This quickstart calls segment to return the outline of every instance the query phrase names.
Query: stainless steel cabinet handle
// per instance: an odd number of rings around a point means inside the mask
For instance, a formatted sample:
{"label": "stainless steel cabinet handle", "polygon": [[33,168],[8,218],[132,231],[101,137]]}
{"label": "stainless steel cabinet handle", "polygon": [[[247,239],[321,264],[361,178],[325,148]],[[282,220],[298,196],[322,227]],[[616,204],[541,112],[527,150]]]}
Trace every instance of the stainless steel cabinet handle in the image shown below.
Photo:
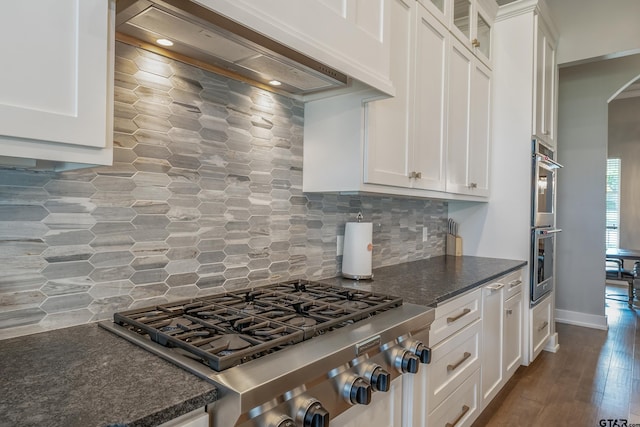
{"label": "stainless steel cabinet handle", "polygon": [[466,308],[458,315],[453,317],[449,317],[446,319],[448,324],[451,323],[452,323],[458,320],[471,312],[471,309],[467,308]]}
{"label": "stainless steel cabinet handle", "polygon": [[494,291],[502,289],[504,286],[504,284],[498,283],[493,283],[495,284],[488,285],[487,284],[486,289],[488,289],[492,291]]}
{"label": "stainless steel cabinet handle", "polygon": [[542,326],[538,328],[538,331],[541,331],[545,329],[549,324],[548,320],[547,322],[546,320],[542,325]]}
{"label": "stainless steel cabinet handle", "polygon": [[463,405],[461,413],[458,416],[452,423],[447,423],[446,422],[445,427],[455,427],[456,424],[460,422],[460,421],[464,416],[470,409],[470,407],[466,405]]}
{"label": "stainless steel cabinet handle", "polygon": [[521,284],[522,282],[522,281],[518,279],[509,283],[509,288],[512,288]]}
{"label": "stainless steel cabinet handle", "polygon": [[461,360],[460,360],[454,364],[447,365],[447,371],[450,372],[456,369],[470,357],[471,357],[471,353],[467,352],[465,352]]}

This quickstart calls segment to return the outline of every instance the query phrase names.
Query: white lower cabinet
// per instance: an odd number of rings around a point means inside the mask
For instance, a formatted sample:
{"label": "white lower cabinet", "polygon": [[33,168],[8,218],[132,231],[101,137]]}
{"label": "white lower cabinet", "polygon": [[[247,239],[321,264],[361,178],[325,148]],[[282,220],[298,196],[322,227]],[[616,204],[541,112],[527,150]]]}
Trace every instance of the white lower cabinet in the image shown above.
{"label": "white lower cabinet", "polygon": [[497,279],[483,288],[482,315],[483,326],[482,361],[481,377],[482,403],[483,409],[494,398],[510,378],[522,361],[522,279],[522,271],[518,270]]}
{"label": "white lower cabinet", "polygon": [[483,301],[483,314],[482,319],[483,323],[482,364],[482,401],[483,405],[491,401],[500,389],[503,383],[503,357],[504,341],[503,304],[504,284],[496,281],[486,286],[482,289]]}
{"label": "white lower cabinet", "polygon": [[480,369],[473,372],[464,382],[433,411],[429,417],[429,426],[434,426],[461,427],[470,426],[481,411],[479,386],[480,382]]}
{"label": "white lower cabinet", "polygon": [[506,380],[508,380],[522,363],[522,330],[523,326],[522,311],[522,293],[518,293],[506,301],[503,308],[504,316],[503,371]]}
{"label": "white lower cabinet", "polygon": [[480,339],[482,331],[480,319],[471,325],[432,348],[432,359],[429,369],[430,373],[428,383],[429,400],[427,405],[430,413],[439,405],[455,390],[464,382],[468,375],[480,367]]}
{"label": "white lower cabinet", "polygon": [[530,312],[530,329],[530,357],[532,361],[538,356],[545,346],[551,334],[551,300],[552,302],[551,295],[548,295],[544,300],[536,305]]}
{"label": "white lower cabinet", "polygon": [[[481,309],[481,294],[479,289],[463,295],[436,307],[436,313],[429,332],[429,346],[432,350],[431,363],[423,366],[416,376],[406,376],[403,392],[403,427],[420,427],[444,425],[458,419],[456,426],[469,425],[477,416],[480,405],[479,398],[482,330]],[[470,407],[465,412],[464,407]]]}
{"label": "white lower cabinet", "polygon": [[[454,298],[436,307],[435,319],[430,326],[428,344],[432,351],[430,364],[423,365],[416,376],[403,376],[403,427],[452,426],[458,427],[471,425],[487,405],[498,393],[514,373],[522,361],[523,312],[522,303],[522,270],[519,269],[498,278],[477,289]],[[541,317],[539,324],[541,334],[544,323]]]}

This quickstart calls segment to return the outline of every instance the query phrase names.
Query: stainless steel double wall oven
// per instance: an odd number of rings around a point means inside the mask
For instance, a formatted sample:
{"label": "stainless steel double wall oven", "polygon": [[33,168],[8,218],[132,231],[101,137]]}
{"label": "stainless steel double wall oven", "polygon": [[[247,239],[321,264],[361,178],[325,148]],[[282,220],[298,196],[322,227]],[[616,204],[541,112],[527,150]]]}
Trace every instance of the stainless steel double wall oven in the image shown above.
{"label": "stainless steel double wall oven", "polygon": [[555,237],[561,230],[557,228],[555,220],[557,180],[557,170],[563,166],[555,161],[555,152],[535,138],[532,142],[532,162],[531,203],[532,207],[531,224],[531,247],[530,302],[531,306],[536,305],[554,288],[554,259]]}

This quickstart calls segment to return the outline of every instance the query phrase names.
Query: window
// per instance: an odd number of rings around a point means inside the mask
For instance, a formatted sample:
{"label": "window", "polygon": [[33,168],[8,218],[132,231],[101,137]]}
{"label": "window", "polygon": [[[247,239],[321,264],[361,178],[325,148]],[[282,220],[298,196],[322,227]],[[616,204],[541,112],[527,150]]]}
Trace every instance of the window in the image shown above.
{"label": "window", "polygon": [[619,231],[620,209],[620,187],[621,165],[621,159],[616,158],[607,159],[606,184],[606,248],[619,248]]}

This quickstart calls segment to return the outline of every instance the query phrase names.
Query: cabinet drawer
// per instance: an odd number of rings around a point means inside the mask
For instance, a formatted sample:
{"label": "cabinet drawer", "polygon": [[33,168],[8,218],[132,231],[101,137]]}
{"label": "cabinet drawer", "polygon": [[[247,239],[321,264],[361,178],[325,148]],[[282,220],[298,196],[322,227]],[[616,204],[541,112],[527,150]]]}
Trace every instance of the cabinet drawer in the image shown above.
{"label": "cabinet drawer", "polygon": [[433,410],[467,378],[471,372],[480,367],[479,347],[481,331],[481,321],[479,320],[441,343],[432,349],[432,360],[429,370],[428,388],[430,397],[428,407],[429,413]]}
{"label": "cabinet drawer", "polygon": [[531,360],[533,361],[542,350],[548,339],[551,331],[551,299],[549,295],[546,299],[534,307],[531,313]]}
{"label": "cabinet drawer", "polygon": [[449,396],[429,415],[429,426],[452,426],[459,427],[470,426],[479,414],[479,393],[480,371],[476,370],[473,374],[466,379],[459,388],[458,388]]}
{"label": "cabinet drawer", "polygon": [[504,297],[504,301],[521,292],[523,287],[522,274],[522,269],[513,272],[506,275],[498,280],[500,283],[504,284],[504,290],[505,288]]}
{"label": "cabinet drawer", "polygon": [[429,341],[429,345],[433,347],[443,340],[480,318],[480,289],[455,299],[440,306],[436,307],[435,319],[430,328]]}

